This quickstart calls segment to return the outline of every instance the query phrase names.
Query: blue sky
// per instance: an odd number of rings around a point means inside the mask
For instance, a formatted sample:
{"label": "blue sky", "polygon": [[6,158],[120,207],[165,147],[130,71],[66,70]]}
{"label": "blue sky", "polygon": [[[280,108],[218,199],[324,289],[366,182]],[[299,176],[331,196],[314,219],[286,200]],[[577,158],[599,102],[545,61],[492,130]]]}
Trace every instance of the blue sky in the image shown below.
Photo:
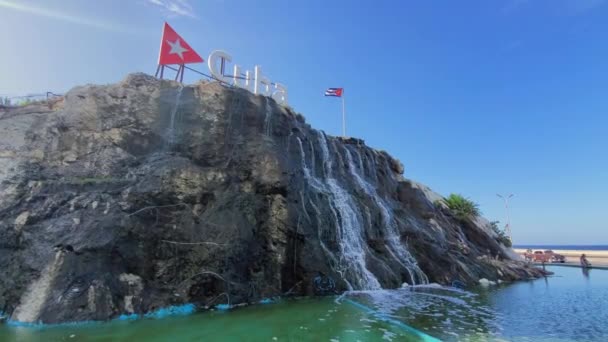
{"label": "blue sky", "polygon": [[[3,34],[0,55],[0,94],[22,95],[50,90],[62,93],[77,84],[116,82],[132,71],[155,72],[162,21],[167,20],[204,58],[214,49],[226,50],[246,69],[259,64],[270,79],[288,85],[290,104],[314,126],[334,135],[340,134],[340,101],[321,96],[326,87],[345,87],[349,135],[364,139],[371,146],[388,151],[404,163],[407,177],[424,183],[443,194],[460,193],[480,203],[484,216],[505,222],[504,208],[496,193],[513,193],[511,216],[515,243],[608,244],[607,196],[608,177],[608,0],[352,1],[266,1],[206,0],[62,1],[0,0],[0,30]],[[185,81],[196,80],[188,74]]]}

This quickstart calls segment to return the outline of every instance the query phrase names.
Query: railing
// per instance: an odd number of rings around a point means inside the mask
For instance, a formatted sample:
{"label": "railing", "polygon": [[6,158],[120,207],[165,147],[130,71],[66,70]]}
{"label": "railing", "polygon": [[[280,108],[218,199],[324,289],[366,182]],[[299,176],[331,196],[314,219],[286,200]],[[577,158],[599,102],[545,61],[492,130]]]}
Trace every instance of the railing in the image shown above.
{"label": "railing", "polygon": [[10,96],[0,97],[0,110],[5,110],[17,108],[25,106],[31,104],[45,104],[49,106],[49,108],[63,97],[63,95],[48,91],[49,92],[38,94],[31,94],[19,96]]}

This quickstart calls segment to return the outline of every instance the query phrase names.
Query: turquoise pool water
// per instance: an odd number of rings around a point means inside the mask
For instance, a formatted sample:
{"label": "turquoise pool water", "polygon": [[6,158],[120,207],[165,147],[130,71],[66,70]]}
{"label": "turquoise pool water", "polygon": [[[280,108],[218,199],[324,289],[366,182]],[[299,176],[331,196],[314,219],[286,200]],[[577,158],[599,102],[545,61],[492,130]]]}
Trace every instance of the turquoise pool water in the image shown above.
{"label": "turquoise pool water", "polygon": [[273,304],[251,306],[224,312],[217,311],[159,320],[149,319],[127,322],[96,323],[79,326],[66,326],[35,328],[0,326],[0,341],[248,341],[431,341],[435,338],[446,341],[608,341],[608,271],[592,270],[585,275],[579,268],[547,267],[556,274],[548,278],[468,292],[430,286],[411,289],[351,293],[341,298],[314,298],[286,300]]}

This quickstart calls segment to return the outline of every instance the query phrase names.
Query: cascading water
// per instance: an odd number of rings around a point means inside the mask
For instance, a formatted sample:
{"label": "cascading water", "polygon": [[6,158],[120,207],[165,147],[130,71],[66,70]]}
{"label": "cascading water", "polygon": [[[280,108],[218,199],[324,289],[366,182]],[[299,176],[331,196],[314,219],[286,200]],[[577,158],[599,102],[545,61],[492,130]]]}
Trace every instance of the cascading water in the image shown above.
{"label": "cascading water", "polygon": [[27,290],[22,297],[19,305],[15,310],[12,316],[12,320],[20,322],[25,322],[32,323],[37,320],[44,307],[45,302],[51,294],[52,286],[64,261],[64,251],[57,251],[54,258],[45,268],[38,279],[30,284]]}
{"label": "cascading water", "polygon": [[[366,266],[366,246],[362,236],[362,226],[359,219],[357,206],[348,192],[341,187],[335,179],[328,177],[324,180],[317,178],[307,165],[305,152],[300,138],[296,137],[301,159],[302,169],[308,184],[314,191],[326,194],[330,201],[329,208],[332,213],[337,233],[337,239],[339,250],[339,255],[337,259],[322,242],[322,247],[332,260],[338,259],[336,267],[336,271],[342,275],[350,290],[356,289],[367,290],[373,290],[382,288],[379,282]],[[320,134],[320,142],[325,141],[321,146],[323,153],[323,167],[325,175],[330,175],[332,165],[324,136]]]}
{"label": "cascading water", "polygon": [[175,144],[175,119],[180,103],[180,101],[183,89],[184,88],[182,84],[179,84],[178,89],[176,94],[176,98],[175,103],[171,111],[170,116],[170,120],[169,127],[167,133],[167,139],[169,143],[171,146]]}
{"label": "cascading water", "polygon": [[378,181],[377,168],[374,154],[373,153],[371,158],[366,158],[367,162],[367,166],[370,173],[370,178],[374,180],[374,181]]}
{"label": "cascading water", "polygon": [[287,151],[290,151],[291,145],[291,140],[293,139],[291,139],[293,135],[293,132],[290,132],[286,139],[286,147]]}
{"label": "cascading water", "polygon": [[309,140],[310,149],[311,161],[311,167],[313,174],[316,172],[315,161],[315,153],[314,146],[311,140]]}
{"label": "cascading water", "polygon": [[266,136],[270,136],[271,130],[271,125],[272,109],[270,103],[270,98],[266,96],[265,101],[265,112],[264,129],[264,133]]}
{"label": "cascading water", "polygon": [[[301,158],[301,166],[307,183],[312,189],[318,193],[327,193],[326,188],[322,181],[315,177],[313,168],[313,174],[308,167],[306,161],[306,155],[300,138],[296,137]],[[325,231],[318,229],[318,236],[321,247],[328,257],[331,267],[335,270],[344,278],[344,273],[339,263],[340,263],[336,257],[327,246],[324,242],[325,240],[323,235]],[[312,199],[309,198],[308,202],[315,214],[314,216],[317,221],[317,227],[322,227],[321,216],[322,216],[321,212]],[[310,217],[307,213],[304,197],[305,197],[304,193],[300,191],[300,195],[304,212],[310,221]],[[290,141],[294,133],[290,133],[288,137],[287,147],[289,151]],[[350,290],[352,286],[345,278],[345,280]],[[311,159],[314,160],[314,154]]]}
{"label": "cascading water", "polygon": [[[309,140],[310,148],[305,150],[302,141],[298,136],[290,134],[288,138],[288,146],[290,138],[294,137],[300,156],[300,163],[305,180],[312,191],[323,195],[329,200],[328,209],[331,214],[336,230],[334,234],[337,244],[337,251],[331,252],[321,239],[322,248],[337,265],[333,265],[335,271],[342,275],[349,288],[359,290],[376,290],[381,288],[379,281],[367,267],[367,256],[373,257],[364,238],[364,231],[366,224],[371,226],[371,216],[367,207],[360,208],[352,196],[339,182],[334,175],[334,153],[338,155],[337,146],[332,146],[331,152],[326,136],[322,133],[316,133],[320,152],[319,159],[321,163],[318,170],[309,168],[307,161],[307,150],[311,153],[310,161],[312,166],[315,160],[314,145]],[[368,167],[371,179],[376,179],[376,170],[372,167],[378,164],[371,158],[363,157],[356,151],[356,164],[352,154],[348,148],[344,147],[344,159],[340,158],[348,170],[346,172],[372,201],[378,209],[381,215],[382,234],[385,240],[387,251],[390,257],[400,264],[407,273],[412,284],[423,284],[428,283],[428,278],[419,267],[415,259],[402,243],[392,209],[384,199],[380,197],[376,190],[366,179],[364,167]],[[313,200],[308,199],[309,203],[318,211]],[[301,199],[304,203],[303,194]]]}
{"label": "cascading water", "polygon": [[[324,192],[326,187],[324,185],[319,179],[313,175],[308,167],[306,161],[306,155],[300,138],[296,137],[297,142],[301,157],[302,170],[303,170],[305,178],[310,186],[317,190],[317,191]],[[314,160],[314,155],[313,158]]]}
{"label": "cascading water", "polygon": [[362,168],[363,163],[360,154],[356,151],[359,163],[359,170],[355,167],[351,153],[348,148],[344,147],[346,157],[349,169],[351,174],[360,188],[369,196],[379,209],[382,217],[383,228],[383,232],[385,236],[389,253],[403,266],[408,273],[412,284],[424,284],[428,283],[428,278],[419,267],[415,259],[404,246],[401,242],[393,216],[393,212],[384,200],[379,196],[377,192],[371,184],[364,180],[360,173],[365,172]]}
{"label": "cascading water", "polygon": [[325,184],[332,200],[331,206],[335,213],[334,216],[335,225],[337,230],[337,239],[340,251],[340,257],[347,280],[351,285],[355,284],[357,289],[368,290],[374,290],[382,288],[376,277],[368,269],[366,263],[366,258],[367,248],[363,237],[362,224],[359,214],[359,210],[351,196],[348,192],[341,187],[336,179],[332,177],[332,173],[333,163],[329,153],[328,144],[324,134],[319,132],[318,137],[321,150],[322,162],[323,171],[325,175]]}
{"label": "cascading water", "polygon": [[375,276],[367,269],[366,260],[366,251],[365,242],[363,239],[362,225],[356,210],[356,206],[349,193],[342,188],[333,177],[326,180],[328,188],[332,195],[334,208],[337,212],[335,219],[337,230],[337,238],[340,249],[341,259],[344,263],[344,268],[347,275],[347,279],[352,279],[351,283],[355,283],[359,289],[370,290],[375,290],[381,288],[380,284]]}

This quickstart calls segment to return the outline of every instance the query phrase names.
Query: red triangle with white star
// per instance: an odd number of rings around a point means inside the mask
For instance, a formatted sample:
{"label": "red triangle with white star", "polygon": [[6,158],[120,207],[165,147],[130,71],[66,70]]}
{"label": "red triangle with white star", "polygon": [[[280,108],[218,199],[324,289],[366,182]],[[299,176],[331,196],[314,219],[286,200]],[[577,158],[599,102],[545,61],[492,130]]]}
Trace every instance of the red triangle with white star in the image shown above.
{"label": "red triangle with white star", "polygon": [[204,61],[190,46],[169,24],[165,22],[161,39],[160,51],[158,65],[180,64],[201,63]]}

